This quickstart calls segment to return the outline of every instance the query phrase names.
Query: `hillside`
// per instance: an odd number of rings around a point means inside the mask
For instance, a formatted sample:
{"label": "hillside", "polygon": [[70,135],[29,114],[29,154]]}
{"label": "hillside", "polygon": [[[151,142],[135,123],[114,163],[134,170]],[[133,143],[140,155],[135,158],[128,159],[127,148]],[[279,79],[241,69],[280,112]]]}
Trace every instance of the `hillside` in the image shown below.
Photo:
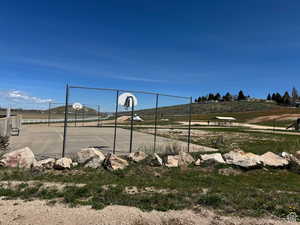
{"label": "hillside", "polygon": [[[250,112],[263,111],[277,109],[286,109],[286,107],[279,106],[273,103],[259,102],[236,101],[234,102],[225,102],[207,103],[209,104],[201,103],[192,103],[192,114],[202,114],[219,113],[242,112]],[[163,113],[165,115],[186,115],[189,111],[189,104],[183,104],[181,105],[170,106],[164,107],[159,107],[159,113]],[[136,111],[142,115],[153,115],[155,112],[155,108],[150,109],[140,110]]]}
{"label": "hillside", "polygon": [[[63,106],[59,106],[57,107],[51,108],[51,113],[58,113],[56,114],[64,113],[65,109],[65,108],[64,104]],[[85,113],[90,114],[95,114],[93,115],[97,114],[97,110],[94,109],[86,106],[84,106],[82,110],[80,110],[81,113],[84,109]],[[74,110],[72,107],[72,105],[71,105],[68,106],[68,111],[71,112],[75,111]],[[47,111],[48,113],[48,110],[44,110]]]}
{"label": "hillside", "polygon": [[[46,109],[30,109],[16,108],[12,108],[11,111],[13,113],[34,113],[41,114],[48,113],[48,108]],[[62,106],[54,107],[50,109],[51,113],[63,114],[65,110],[65,106],[64,105]],[[84,106],[84,111],[89,114],[96,114],[97,112],[98,111],[94,109],[89,107]],[[73,112],[74,110],[72,107],[72,105],[69,105],[68,110],[69,112]],[[4,113],[6,112],[6,109],[4,109],[0,108],[0,111]],[[81,111],[83,111],[82,109]]]}
{"label": "hillside", "polygon": [[[240,122],[246,122],[254,118],[264,116],[269,116],[285,114],[295,114],[300,113],[300,108],[295,108],[280,106],[276,104],[272,103],[264,102],[251,102],[243,101],[237,102],[221,102],[205,104],[193,103],[192,106],[192,120],[212,120],[216,116],[231,116],[236,118]],[[160,118],[172,118],[175,120],[186,120],[188,115],[189,109],[189,104],[182,104],[184,105],[179,105],[164,107],[158,107],[158,113]],[[150,119],[154,117],[155,113],[155,107],[150,109],[138,110],[135,112],[144,118]],[[129,115],[129,112],[119,114],[125,115]]]}

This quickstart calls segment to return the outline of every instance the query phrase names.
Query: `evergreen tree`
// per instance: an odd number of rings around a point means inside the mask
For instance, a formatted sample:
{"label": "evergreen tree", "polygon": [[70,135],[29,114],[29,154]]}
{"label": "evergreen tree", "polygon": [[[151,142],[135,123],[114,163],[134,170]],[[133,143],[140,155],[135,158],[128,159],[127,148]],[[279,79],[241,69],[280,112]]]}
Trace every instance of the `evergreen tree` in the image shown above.
{"label": "evergreen tree", "polygon": [[215,99],[215,98],[214,94],[210,93],[208,97],[208,101],[211,101]]}
{"label": "evergreen tree", "polygon": [[271,100],[276,101],[276,94],[274,93],[273,92]]}
{"label": "evergreen tree", "polygon": [[238,95],[238,101],[242,100],[246,100],[246,98],[242,90],[241,90]]}
{"label": "evergreen tree", "polygon": [[282,103],[286,105],[290,105],[291,104],[290,97],[289,93],[286,91],[282,98]]}
{"label": "evergreen tree", "polygon": [[214,99],[218,101],[220,101],[221,97],[222,96],[218,93],[216,94]]}
{"label": "evergreen tree", "polygon": [[270,92],[267,97],[268,98],[266,99],[270,101],[272,98],[270,94]]}
{"label": "evergreen tree", "polygon": [[275,100],[278,104],[282,104],[283,103],[282,98],[282,96],[277,92],[275,96]]}
{"label": "evergreen tree", "polygon": [[233,97],[232,96],[228,91],[226,94],[226,95],[223,96],[223,100],[226,101],[232,101]]}

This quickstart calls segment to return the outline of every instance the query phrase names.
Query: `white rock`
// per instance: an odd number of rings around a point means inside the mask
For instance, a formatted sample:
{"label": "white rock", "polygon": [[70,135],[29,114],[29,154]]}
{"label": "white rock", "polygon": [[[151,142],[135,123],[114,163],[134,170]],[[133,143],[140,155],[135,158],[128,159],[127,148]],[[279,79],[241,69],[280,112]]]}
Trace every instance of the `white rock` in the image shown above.
{"label": "white rock", "polygon": [[63,157],[65,158],[63,158],[56,160],[55,165],[54,163],[54,168],[57,169],[70,169],[72,164],[72,160],[69,158]]}
{"label": "white rock", "polygon": [[163,166],[163,161],[159,155],[155,153],[152,155],[152,159],[150,163],[151,166]]}
{"label": "white rock", "polygon": [[300,151],[298,151],[295,153],[295,157],[299,159],[300,159]]}
{"label": "white rock", "polygon": [[288,160],[289,160],[289,159],[291,156],[292,155],[286,152],[282,152],[280,155],[282,155],[280,156]]}
{"label": "white rock", "polygon": [[296,169],[294,168],[299,168],[299,172],[300,170],[300,159],[299,159],[293,155],[285,152],[283,152],[280,154],[281,156],[282,157],[288,161],[291,167],[291,168]]}
{"label": "white rock", "polygon": [[179,155],[173,155],[175,156],[171,155],[168,155],[166,161],[165,166],[170,168],[174,167],[178,167],[179,165]]}
{"label": "white rock", "polygon": [[35,157],[32,151],[27,147],[7,153],[2,156],[0,161],[0,165],[5,167],[20,168],[31,168],[33,165],[35,161]]}
{"label": "white rock", "polygon": [[135,162],[138,162],[143,160],[147,157],[146,153],[145,153],[141,151],[138,152],[130,153],[128,157],[129,157],[129,159]]}
{"label": "white rock", "polygon": [[225,162],[221,154],[219,153],[215,153],[213,154],[205,154],[200,156],[202,160],[202,161],[206,162],[205,161],[211,160],[215,162],[225,164]]}
{"label": "white rock", "polygon": [[252,153],[246,153],[240,150],[238,151],[232,151],[223,155],[223,157],[226,161],[227,164],[230,164],[238,166],[245,168],[252,168],[261,165],[260,156],[257,155]]}
{"label": "white rock", "polygon": [[178,165],[181,166],[187,166],[191,164],[195,161],[193,157],[188,153],[181,151],[180,153],[179,151],[179,156]]}
{"label": "white rock", "polygon": [[201,159],[199,159],[195,161],[194,165],[196,166],[200,166],[201,164]]}
{"label": "white rock", "polygon": [[78,166],[78,163],[76,162],[72,162],[71,166],[74,167]]}
{"label": "white rock", "polygon": [[95,157],[99,157],[103,161],[105,158],[104,154],[100,151],[95,148],[84,148],[75,154],[77,159],[76,159],[79,164],[84,164],[91,160],[91,159]]}
{"label": "white rock", "polygon": [[104,167],[110,170],[121,170],[125,168],[129,165],[127,161],[126,160],[119,157],[113,154],[109,153],[108,153],[103,163]]}
{"label": "white rock", "polygon": [[271,152],[268,152],[260,156],[260,159],[264,166],[277,167],[281,167],[285,166],[289,164],[288,160],[281,157]]}
{"label": "white rock", "polygon": [[86,168],[92,168],[97,169],[95,168],[100,168],[104,160],[103,158],[98,156],[94,156],[92,159],[87,162],[84,166]]}
{"label": "white rock", "polygon": [[55,159],[53,158],[47,158],[49,159],[45,159],[43,160],[37,161],[34,163],[34,167],[44,168],[47,169],[52,169],[55,163]]}

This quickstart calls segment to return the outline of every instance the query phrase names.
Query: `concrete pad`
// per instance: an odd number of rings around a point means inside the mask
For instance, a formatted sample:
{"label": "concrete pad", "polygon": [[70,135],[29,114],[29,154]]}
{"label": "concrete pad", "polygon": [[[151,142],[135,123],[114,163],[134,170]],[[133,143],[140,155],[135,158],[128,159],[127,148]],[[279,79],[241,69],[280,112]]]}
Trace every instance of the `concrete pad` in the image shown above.
{"label": "concrete pad", "polygon": [[[10,146],[12,150],[22,148],[28,146],[38,158],[51,157],[60,157],[62,153],[63,133],[63,127],[58,127],[36,126],[33,125],[29,126],[24,126],[19,136],[15,136],[11,137]],[[109,152],[113,150],[114,128],[110,127],[68,127],[67,132],[66,155],[70,155],[86,147],[95,147],[99,148],[105,152]],[[154,140],[154,135],[133,131],[133,138],[132,151],[137,151],[146,149],[153,150]],[[116,153],[122,154],[129,153],[130,139],[130,130],[121,128],[117,128]],[[167,138],[157,137],[157,143],[156,148],[158,151],[168,145],[174,144],[178,147],[187,152],[187,142],[179,141]],[[190,146],[190,152],[199,151],[217,151],[215,149],[192,144]]]}

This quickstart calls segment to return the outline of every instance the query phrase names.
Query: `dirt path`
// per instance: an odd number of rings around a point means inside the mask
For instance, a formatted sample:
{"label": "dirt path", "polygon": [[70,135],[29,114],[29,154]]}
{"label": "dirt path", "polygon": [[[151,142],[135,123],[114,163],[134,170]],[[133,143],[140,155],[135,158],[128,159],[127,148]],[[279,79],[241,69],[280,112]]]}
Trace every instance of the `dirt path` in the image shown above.
{"label": "dirt path", "polygon": [[[240,127],[245,127],[253,129],[268,130],[275,130],[273,129],[280,130],[286,130],[286,128],[284,127],[275,127],[275,128],[272,126],[260,125],[245,123],[239,123],[235,122],[230,124],[231,125],[225,126],[221,126],[217,123],[219,122],[210,122],[208,126],[208,122],[203,122],[197,121],[199,122],[192,122],[191,125],[200,125],[205,126],[211,128],[223,128]],[[186,122],[179,122],[183,125],[188,125],[188,123]]]}
{"label": "dirt path", "polygon": [[276,120],[280,120],[278,121],[285,120],[290,120],[292,121],[298,119],[296,118],[300,118],[300,114],[282,114],[280,115],[261,116],[247,121],[247,123],[258,123],[267,121]]}
{"label": "dirt path", "polygon": [[204,209],[200,209],[196,213],[190,210],[159,212],[155,211],[145,212],[133,207],[117,206],[109,206],[102,210],[94,210],[89,207],[69,208],[61,204],[56,204],[53,206],[47,205],[45,201],[36,200],[32,201],[24,202],[21,200],[4,200],[0,199],[0,224],[3,225],[45,225],[43,224],[56,225],[106,225],[201,225],[240,225],[244,224],[253,225],[261,225],[265,224],[272,225],[282,225],[286,224],[295,225],[298,223],[290,223],[285,220],[263,219],[244,218],[216,216],[213,212]]}

